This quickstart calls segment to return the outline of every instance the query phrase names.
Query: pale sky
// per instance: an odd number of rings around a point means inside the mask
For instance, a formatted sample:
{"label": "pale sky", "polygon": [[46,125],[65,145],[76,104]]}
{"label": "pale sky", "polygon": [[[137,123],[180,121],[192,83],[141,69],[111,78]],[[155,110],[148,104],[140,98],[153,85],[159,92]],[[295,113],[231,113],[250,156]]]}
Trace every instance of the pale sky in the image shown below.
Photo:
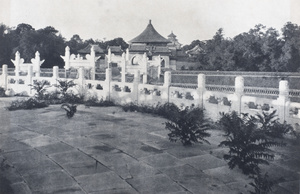
{"label": "pale sky", "polygon": [[121,37],[126,41],[133,39],[143,31],[151,18],[154,27],[162,36],[166,37],[173,31],[181,44],[189,44],[195,39],[204,40],[211,39],[219,28],[223,28],[225,37],[233,37],[242,32],[246,32],[257,24],[261,24],[280,30],[286,22],[290,21],[300,25],[300,0],[0,0],[0,22],[12,27],[22,23],[27,23],[38,29],[48,26],[54,26],[65,38],[70,39],[74,34],[78,34],[81,38],[86,39],[92,38],[102,40],[105,38],[109,40],[114,38]]}

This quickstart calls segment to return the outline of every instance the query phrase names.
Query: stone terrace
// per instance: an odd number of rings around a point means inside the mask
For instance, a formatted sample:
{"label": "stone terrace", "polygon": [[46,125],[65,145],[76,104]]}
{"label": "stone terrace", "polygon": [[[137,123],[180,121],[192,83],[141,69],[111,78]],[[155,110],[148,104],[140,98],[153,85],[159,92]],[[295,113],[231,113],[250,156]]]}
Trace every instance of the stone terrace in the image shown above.
{"label": "stone terrace", "polygon": [[[229,170],[226,163],[222,158],[223,153],[228,150],[217,146],[223,138],[220,131],[211,131],[212,136],[209,140],[212,145],[200,144],[190,147],[184,147],[179,143],[170,143],[167,137],[168,131],[164,129],[164,119],[146,114],[136,113],[127,113],[116,107],[100,108],[79,106],[78,111],[72,119],[67,119],[64,112],[58,104],[43,109],[14,111],[10,112],[3,109],[11,99],[0,98],[0,150],[0,193],[70,193],[74,194],[85,193],[115,194],[120,193],[173,193],[177,194],[190,193],[223,194],[246,193],[253,188],[247,184],[252,181],[237,169]],[[284,177],[283,181],[275,187],[272,193],[277,194],[299,193],[299,184],[300,160],[299,147],[291,145],[287,147],[277,149],[276,160],[269,165],[262,168],[269,172],[270,177]]]}

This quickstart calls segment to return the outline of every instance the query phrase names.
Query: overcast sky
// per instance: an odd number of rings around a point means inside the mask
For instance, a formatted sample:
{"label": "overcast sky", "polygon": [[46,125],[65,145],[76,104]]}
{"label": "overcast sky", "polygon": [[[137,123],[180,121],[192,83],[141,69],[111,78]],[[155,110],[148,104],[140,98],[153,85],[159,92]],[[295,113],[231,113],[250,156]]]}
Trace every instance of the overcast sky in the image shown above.
{"label": "overcast sky", "polygon": [[79,34],[81,38],[86,39],[90,38],[103,40],[105,38],[109,40],[114,38],[121,37],[128,41],[140,34],[146,27],[150,18],[156,30],[166,38],[173,31],[180,43],[187,44],[196,39],[205,40],[212,38],[219,28],[223,28],[226,37],[233,37],[239,33],[248,31],[257,24],[262,24],[280,30],[286,22],[290,21],[300,25],[300,0],[0,0],[0,22],[10,26],[16,26],[21,23],[27,23],[38,29],[48,26],[52,26],[59,30],[64,37],[68,39],[75,34]]}

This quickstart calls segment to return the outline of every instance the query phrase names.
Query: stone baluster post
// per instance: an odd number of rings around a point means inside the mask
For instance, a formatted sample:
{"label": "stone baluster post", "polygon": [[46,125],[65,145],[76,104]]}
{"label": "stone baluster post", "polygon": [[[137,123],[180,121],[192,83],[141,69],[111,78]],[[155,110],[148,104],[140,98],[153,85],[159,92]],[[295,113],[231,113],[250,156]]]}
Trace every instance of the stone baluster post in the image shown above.
{"label": "stone baluster post", "polygon": [[56,83],[59,78],[59,67],[58,66],[54,66],[53,69],[53,74],[51,84],[56,84]]}
{"label": "stone baluster post", "polygon": [[163,86],[165,87],[169,87],[171,84],[171,72],[170,71],[166,71],[164,74],[164,82]]}
{"label": "stone baluster post", "polygon": [[123,53],[122,55],[121,68],[121,82],[125,83],[126,81],[126,56],[125,55],[127,54]]}
{"label": "stone baluster post", "polygon": [[80,86],[84,86],[85,78],[85,69],[83,67],[79,67],[78,72],[78,83]]}
{"label": "stone baluster post", "polygon": [[133,89],[133,98],[134,96],[133,101],[134,102],[138,103],[138,99],[139,91],[138,91],[140,80],[140,71],[138,70],[137,69],[134,73]]}
{"label": "stone baluster post", "polygon": [[205,74],[198,74],[198,86],[197,91],[199,98],[199,99],[198,103],[199,107],[204,108],[204,96],[203,98],[204,93],[206,90],[206,78]]}
{"label": "stone baluster post", "polygon": [[110,101],[111,99],[111,89],[112,91],[111,87],[112,75],[112,70],[111,68],[107,68],[106,71],[105,83],[103,87],[103,91],[105,92],[106,99]]}
{"label": "stone baluster post", "polygon": [[279,83],[279,95],[277,99],[278,111],[277,113],[281,122],[286,121],[288,121],[289,115],[289,106],[290,102],[289,97],[289,84],[287,80],[281,80]]}
{"label": "stone baluster post", "polygon": [[65,64],[64,68],[67,70],[71,69],[70,68],[70,48],[67,46],[65,49],[65,54],[64,58]]}
{"label": "stone baluster post", "polygon": [[8,89],[8,67],[5,63],[2,67],[1,83],[1,84],[5,91],[6,90]]}
{"label": "stone baluster post", "polygon": [[94,80],[95,80],[95,68],[96,70],[95,66],[96,68],[96,64],[95,62],[96,58],[94,46],[92,46],[91,49],[91,56],[90,61],[91,59],[90,63],[92,68],[91,69],[91,79]]}
{"label": "stone baluster post", "polygon": [[33,83],[33,67],[32,65],[28,65],[28,72],[27,77],[25,82],[26,86],[28,86],[28,90],[27,91],[30,96],[32,93],[31,86],[29,86],[27,85],[32,85]]}
{"label": "stone baluster post", "polygon": [[158,59],[158,76],[157,74],[158,80],[160,78],[161,70],[161,60],[162,62],[161,57],[159,54]]}
{"label": "stone baluster post", "polygon": [[34,66],[33,65],[33,70],[34,70],[36,74],[35,75],[36,77],[40,77],[40,65],[45,61],[40,61],[40,53],[37,51],[35,54],[35,58],[30,61],[32,62]]}
{"label": "stone baluster post", "polygon": [[244,78],[241,76],[237,76],[235,79],[235,93],[236,99],[232,104],[233,110],[237,111],[238,113],[242,113],[242,107],[241,100],[242,102],[242,97],[244,94]]}
{"label": "stone baluster post", "polygon": [[142,60],[142,64],[144,69],[143,72],[144,70],[143,75],[143,84],[147,84],[148,70],[148,61],[146,53],[144,53],[143,56]]}
{"label": "stone baluster post", "polygon": [[170,71],[166,71],[164,74],[164,82],[163,86],[165,91],[162,95],[161,94],[162,100],[166,100],[169,104],[170,100],[170,95],[169,93],[171,92],[169,92],[171,84],[171,73]]}
{"label": "stone baluster post", "polygon": [[129,49],[127,47],[126,52],[126,61],[129,61]]}
{"label": "stone baluster post", "polygon": [[15,54],[15,60],[11,60],[13,63],[15,67],[15,76],[17,76],[18,78],[20,71],[20,61],[21,63],[20,53],[17,51]]}
{"label": "stone baluster post", "polygon": [[109,66],[111,66],[112,58],[111,50],[109,47],[108,51],[107,60],[108,64],[108,68],[112,68]]}

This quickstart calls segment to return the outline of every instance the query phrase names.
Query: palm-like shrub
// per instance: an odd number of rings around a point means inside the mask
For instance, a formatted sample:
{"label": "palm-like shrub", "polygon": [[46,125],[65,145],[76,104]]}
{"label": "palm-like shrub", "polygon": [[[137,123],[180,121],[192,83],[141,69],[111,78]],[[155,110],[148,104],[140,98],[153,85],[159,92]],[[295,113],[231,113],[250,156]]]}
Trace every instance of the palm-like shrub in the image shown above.
{"label": "palm-like shrub", "polygon": [[65,110],[66,111],[66,115],[68,118],[72,118],[76,112],[77,110],[77,105],[65,103],[61,105],[61,108]]}
{"label": "palm-like shrub", "polygon": [[261,173],[256,173],[255,175],[251,175],[250,178],[251,178],[255,181],[248,184],[254,188],[254,192],[252,191],[249,192],[252,194],[267,194],[271,192],[272,191],[272,187],[279,182],[285,180],[282,178],[280,178],[276,180],[271,180],[267,172],[263,176]]}
{"label": "palm-like shrub", "polygon": [[258,114],[256,115],[257,121],[261,130],[263,130],[266,134],[268,136],[272,138],[283,138],[285,134],[289,133],[289,132],[293,131],[293,127],[285,122],[284,123],[280,123],[278,118],[276,118],[276,110],[271,113],[263,112],[262,114]]}
{"label": "palm-like shrub", "polygon": [[228,161],[229,168],[232,169],[237,166],[241,169],[244,174],[254,174],[260,171],[259,164],[269,164],[268,160],[274,160],[274,155],[269,147],[276,146],[282,146],[286,144],[276,141],[268,136],[268,132],[264,129],[259,127],[258,119],[254,117],[247,114],[242,114],[240,117],[237,112],[225,113],[227,114],[222,113],[222,116],[218,123],[221,128],[225,133],[226,140],[222,141],[219,146],[225,146],[229,148],[229,153],[224,155],[224,159]]}
{"label": "palm-like shrub", "polygon": [[69,89],[77,85],[73,82],[73,80],[68,81],[66,80],[57,80],[58,84],[54,86],[59,89],[59,91],[63,96],[64,97],[66,96]]}
{"label": "palm-like shrub", "polygon": [[169,121],[167,122],[165,127],[171,132],[168,134],[170,142],[175,142],[179,140],[181,141],[184,146],[192,145],[193,143],[197,143],[197,142],[201,143],[204,142],[209,143],[205,138],[210,136],[210,134],[206,131],[208,130],[210,125],[209,125],[208,121],[204,118],[204,113],[202,109],[198,108],[187,108],[183,110],[169,109],[175,112],[169,112],[169,114],[173,116],[172,117],[168,117]]}
{"label": "palm-like shrub", "polygon": [[48,87],[49,83],[49,82],[45,80],[41,81],[34,81],[33,85],[30,84],[29,86],[31,86],[31,90],[35,90],[36,94],[35,93],[35,98],[37,98],[39,100],[43,100],[45,95],[46,90],[49,86]]}

